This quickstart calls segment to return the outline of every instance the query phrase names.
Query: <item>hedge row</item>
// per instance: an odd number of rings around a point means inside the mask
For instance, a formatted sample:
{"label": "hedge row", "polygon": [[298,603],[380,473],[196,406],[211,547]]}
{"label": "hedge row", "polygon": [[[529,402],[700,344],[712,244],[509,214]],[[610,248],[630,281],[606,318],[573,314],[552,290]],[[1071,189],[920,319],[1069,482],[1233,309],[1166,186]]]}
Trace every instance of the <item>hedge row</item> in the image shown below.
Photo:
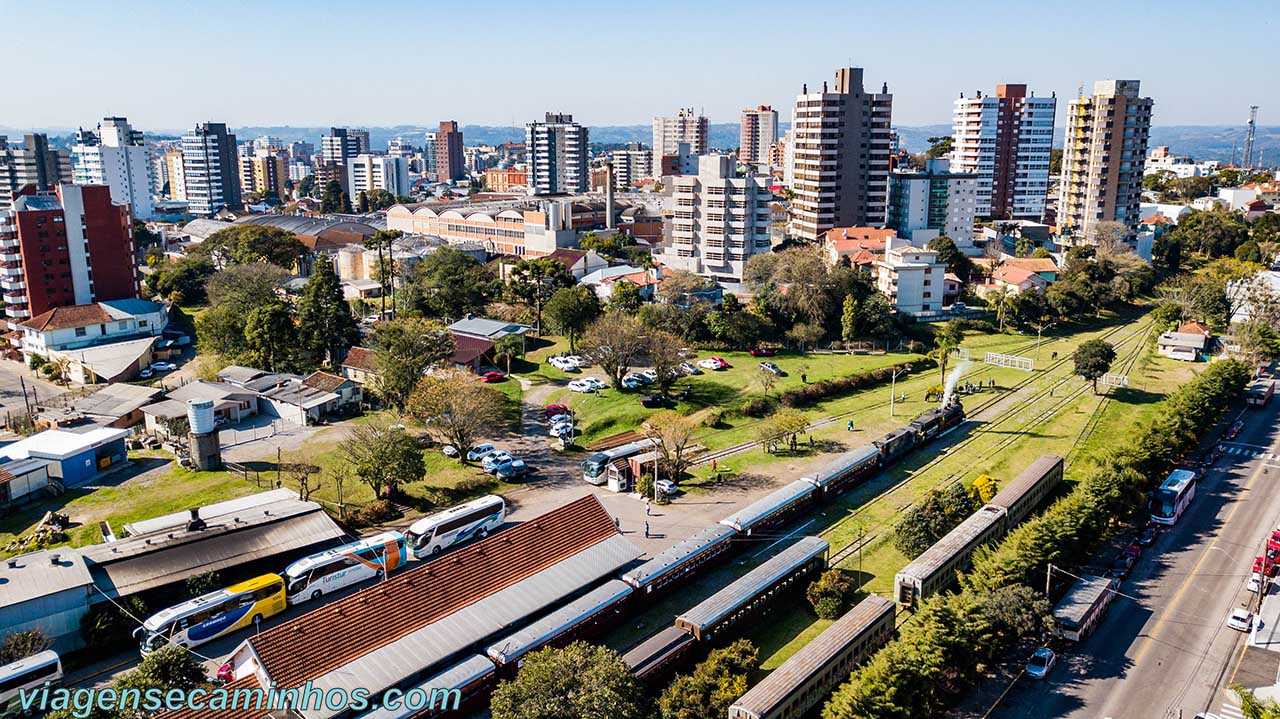
{"label": "hedge row", "polygon": [[787,407],[805,407],[826,399],[851,392],[876,386],[890,381],[894,373],[905,369],[909,373],[935,368],[938,364],[933,359],[922,359],[914,361],[806,384],[794,389],[783,392],[780,397],[781,403]]}
{"label": "hedge row", "polygon": [[1232,399],[1238,396],[1251,376],[1247,366],[1234,360],[1216,363],[1168,396],[1150,422],[1129,435],[1137,440],[1110,454],[1078,481],[1071,493],[1053,504],[1045,513],[1021,525],[996,546],[978,550],[972,571],[962,578],[962,593],[936,596],[924,602],[917,616],[905,626],[899,638],[879,652],[836,691],[823,710],[823,719],[916,719],[938,715],[978,679],[988,663],[1013,647],[1020,637],[1041,633],[1046,627],[1048,603],[1032,589],[1042,585],[1047,562],[1071,565],[1087,558],[1103,542],[1111,522],[1141,508],[1145,491],[1156,484],[1220,417]]}

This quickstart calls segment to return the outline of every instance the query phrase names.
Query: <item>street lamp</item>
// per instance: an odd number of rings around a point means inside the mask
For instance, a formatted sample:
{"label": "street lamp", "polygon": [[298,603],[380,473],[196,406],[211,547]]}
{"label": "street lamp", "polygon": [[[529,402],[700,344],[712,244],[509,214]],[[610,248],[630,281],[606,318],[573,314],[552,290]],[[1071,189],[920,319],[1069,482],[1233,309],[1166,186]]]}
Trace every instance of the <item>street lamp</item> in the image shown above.
{"label": "street lamp", "polygon": [[896,386],[896,377],[906,372],[908,368],[903,368],[898,370],[893,371],[891,377],[891,388],[890,411],[891,418],[894,417],[896,392],[895,390]]}
{"label": "street lamp", "polygon": [[1036,359],[1037,364],[1040,360],[1041,340],[1043,330],[1051,328],[1057,324],[1055,322],[1044,325],[1037,325],[1037,336]]}

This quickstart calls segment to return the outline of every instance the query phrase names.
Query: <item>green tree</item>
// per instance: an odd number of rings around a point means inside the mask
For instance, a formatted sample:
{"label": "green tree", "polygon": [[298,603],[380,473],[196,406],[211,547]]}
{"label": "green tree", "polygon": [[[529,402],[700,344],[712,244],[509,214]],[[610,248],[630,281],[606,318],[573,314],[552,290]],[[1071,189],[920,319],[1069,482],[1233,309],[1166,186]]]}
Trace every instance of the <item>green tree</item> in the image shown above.
{"label": "green tree", "polygon": [[215,266],[220,268],[235,264],[248,264],[260,262],[270,263],[286,270],[292,270],[301,258],[310,251],[293,233],[276,227],[252,224],[238,224],[213,233],[203,242],[195,246],[188,254],[193,257],[209,259]]}
{"label": "green tree", "polygon": [[1039,259],[1051,259],[1052,255],[1047,248],[1038,247],[1031,253],[1031,257]]}
{"label": "green tree", "polygon": [[954,138],[951,136],[937,136],[928,138],[930,146],[925,154],[927,159],[937,159],[947,156],[952,150],[954,143]]}
{"label": "green tree", "polygon": [[546,303],[544,311],[550,326],[554,331],[564,335],[569,339],[571,353],[576,351],[577,340],[586,329],[601,313],[600,303],[594,291],[590,287],[578,286],[560,288],[554,292]]}
{"label": "green tree", "polygon": [[946,264],[948,271],[956,275],[962,283],[968,283],[976,271],[976,267],[971,259],[962,253],[951,238],[944,236],[938,236],[928,241],[927,248],[938,253],[938,260]]}
{"label": "green tree", "polygon": [[409,415],[424,424],[439,441],[450,444],[459,450],[460,462],[476,440],[500,426],[505,421],[506,403],[505,395],[480,381],[478,377],[464,370],[445,370],[423,377],[415,387],[407,405]]}
{"label": "green tree", "polygon": [[913,559],[921,554],[970,516],[979,506],[962,483],[956,482],[939,491],[933,491],[922,501],[911,507],[894,526],[893,545],[906,556]]}
{"label": "green tree", "polygon": [[857,591],[857,586],[852,572],[833,568],[824,573],[807,587],[806,596],[818,616],[823,619],[833,620],[839,618],[846,610]]}
{"label": "green tree", "polygon": [[638,311],[644,303],[640,287],[632,282],[624,281],[619,281],[614,283],[613,291],[609,298],[608,309],[629,313]]}
{"label": "green tree", "polygon": [[214,273],[208,280],[206,290],[210,307],[229,307],[243,317],[254,308],[281,301],[278,292],[290,274],[279,266],[266,263],[256,263],[231,265]]}
{"label": "green tree", "polygon": [[172,264],[163,264],[156,267],[146,280],[147,289],[153,294],[177,304],[202,305],[207,301],[206,282],[214,272],[214,267],[206,258],[189,257]]}
{"label": "green tree", "polygon": [[201,352],[209,352],[233,359],[242,355],[246,351],[245,333],[246,315],[231,306],[212,306],[196,318],[195,325],[197,341]]}
{"label": "green tree", "polygon": [[519,334],[511,334],[502,337],[495,342],[494,351],[496,361],[504,361],[507,373],[510,374],[511,368],[511,360],[523,357],[526,351],[524,336]]}
{"label": "green tree", "polygon": [[614,389],[622,389],[622,379],[648,348],[646,336],[649,330],[648,325],[636,316],[610,310],[591,324],[583,335],[580,350],[604,371]]}
{"label": "green tree", "polygon": [[886,297],[879,293],[873,293],[859,301],[851,294],[845,297],[842,319],[842,338],[847,341],[863,338],[872,338],[881,339],[892,336],[895,332],[895,319],[896,313]]}
{"label": "green tree", "polygon": [[1074,373],[1092,383],[1094,393],[1097,393],[1097,381],[1109,371],[1116,357],[1116,353],[1112,345],[1101,339],[1093,339],[1081,343],[1073,353]]}
{"label": "green tree", "polygon": [[678,675],[662,693],[658,702],[662,719],[720,719],[728,714],[728,709],[749,688],[748,677],[758,666],[758,651],[749,640],[741,639],[723,648],[711,650],[707,659],[696,666],[691,674]]}
{"label": "green tree", "polygon": [[1193,212],[1183,217],[1173,229],[1167,233],[1169,240],[1179,242],[1181,246],[1193,252],[1198,252],[1211,257],[1222,257],[1231,256],[1235,249],[1249,238],[1249,228],[1237,213],[1226,209]]}
{"label": "green tree", "polygon": [[1000,286],[986,294],[985,300],[989,309],[995,313],[1000,331],[1004,331],[1006,321],[1015,306],[1015,293],[1007,286]]}
{"label": "green tree", "polygon": [[375,392],[395,409],[403,410],[412,391],[428,369],[450,357],[455,349],[455,342],[451,333],[440,323],[418,318],[404,318],[377,323],[374,327],[372,342],[376,371]]}
{"label": "green tree", "polygon": [[336,366],[350,348],[358,339],[359,333],[349,305],[345,298],[331,259],[326,254],[316,258],[312,274],[303,288],[297,301],[299,349],[309,366],[323,365],[332,368]]}
{"label": "green tree", "polygon": [[627,247],[634,244],[634,240],[629,235],[616,231],[607,236],[600,235],[594,232],[585,233],[578,243],[582,250],[593,250],[600,254],[612,257],[618,257],[622,255]]}
{"label": "green tree", "polygon": [[326,214],[350,212],[350,204],[339,182],[336,180],[329,180],[325,185],[321,197],[321,212]]}
{"label": "green tree", "polygon": [[1230,690],[1237,695],[1241,711],[1246,719],[1280,719],[1280,703],[1273,699],[1259,700],[1254,692],[1239,684],[1232,684]]}
{"label": "green tree", "polygon": [[937,328],[934,339],[935,349],[929,353],[929,357],[935,359],[940,369],[942,384],[946,382],[947,367],[950,359],[951,352],[960,346],[964,337],[962,328],[955,320],[951,320]]}
{"label": "green tree", "polygon": [[367,195],[365,191],[360,191],[357,195],[355,209],[357,213],[364,214],[370,211]]}
{"label": "green tree", "polygon": [[388,209],[398,203],[397,197],[387,190],[378,188],[365,192],[367,207],[367,211],[375,212]]}
{"label": "green tree", "polygon": [[220,589],[224,586],[220,575],[215,571],[209,571],[190,576],[186,581],[186,590],[188,597],[196,598]]}
{"label": "green tree", "polygon": [[1017,240],[1015,246],[1015,255],[1019,257],[1026,257],[1035,249],[1034,244],[1030,237],[1020,236]]}
{"label": "green tree", "polygon": [[133,630],[143,622],[150,614],[147,605],[141,598],[136,596],[123,599],[118,604],[108,603],[97,604],[81,618],[79,632],[88,647],[95,650],[108,649],[115,650],[131,640]]}
{"label": "green tree", "polygon": [[244,332],[245,342],[245,360],[247,364],[272,372],[292,368],[298,346],[297,330],[290,306],[277,302],[254,308],[245,318]]}
{"label": "green tree", "polygon": [[499,684],[492,695],[490,708],[494,719],[649,719],[652,715],[645,700],[643,687],[617,652],[611,649],[576,641],[565,648],[545,648],[528,654],[515,678]]}
{"label": "green tree", "polygon": [[337,445],[338,452],[354,475],[371,488],[378,500],[394,494],[399,485],[419,480],[424,476],[425,468],[422,449],[416,437],[405,431],[402,426],[390,424],[383,419],[353,426],[349,431],[348,437]]}
{"label": "green tree", "polygon": [[186,649],[178,646],[167,646],[147,655],[132,672],[136,681],[145,686],[169,689],[189,689],[208,683],[200,658]]}
{"label": "green tree", "polygon": [[415,266],[415,281],[422,293],[423,310],[430,316],[451,319],[458,319],[470,314],[481,312],[494,295],[494,280],[490,271],[473,257],[453,247],[443,246],[433,252]]}
{"label": "green tree", "polygon": [[1236,248],[1234,252],[1234,258],[1239,261],[1257,264],[1262,264],[1263,258],[1258,244],[1251,240],[1243,243]]}
{"label": "green tree", "polygon": [[380,299],[380,317],[386,318],[386,304],[389,291],[394,298],[395,287],[394,264],[393,258],[395,243],[403,237],[403,232],[398,230],[379,230],[364,240],[364,247],[375,252],[377,256],[375,271],[377,280],[381,286]]}
{"label": "green tree", "polygon": [[295,195],[299,198],[312,196],[315,189],[315,175],[307,175],[301,179],[297,185]]}
{"label": "green tree", "polygon": [[0,665],[9,664],[38,653],[47,650],[52,644],[48,637],[41,631],[37,629],[32,630],[14,631],[4,636],[3,642],[0,646]]}
{"label": "green tree", "polygon": [[536,332],[541,336],[543,308],[557,290],[575,285],[577,281],[562,264],[553,259],[544,257],[532,259],[520,259],[511,270],[508,280],[508,290],[515,299],[530,308],[534,312]]}
{"label": "green tree", "polygon": [[[1250,238],[1260,246],[1269,245],[1274,246],[1280,242],[1280,213],[1269,212],[1254,220],[1250,228]],[[1272,253],[1263,259],[1270,261],[1274,256],[1274,248]]]}

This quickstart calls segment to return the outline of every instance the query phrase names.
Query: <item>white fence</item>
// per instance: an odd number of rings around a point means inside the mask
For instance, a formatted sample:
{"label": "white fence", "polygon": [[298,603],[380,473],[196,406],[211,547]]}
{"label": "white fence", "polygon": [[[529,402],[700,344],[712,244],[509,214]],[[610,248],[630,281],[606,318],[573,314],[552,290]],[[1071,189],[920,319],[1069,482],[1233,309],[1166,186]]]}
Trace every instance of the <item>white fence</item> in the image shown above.
{"label": "white fence", "polygon": [[1101,378],[1100,384],[1109,387],[1128,387],[1129,384],[1127,375],[1114,374],[1108,373]]}
{"label": "white fence", "polygon": [[1002,367],[1012,368],[1030,372],[1034,370],[1034,360],[1031,358],[990,352],[986,352],[984,359],[984,363]]}
{"label": "white fence", "polygon": [[969,348],[958,347],[953,349],[949,356],[953,359],[964,361],[968,361],[971,359]]}

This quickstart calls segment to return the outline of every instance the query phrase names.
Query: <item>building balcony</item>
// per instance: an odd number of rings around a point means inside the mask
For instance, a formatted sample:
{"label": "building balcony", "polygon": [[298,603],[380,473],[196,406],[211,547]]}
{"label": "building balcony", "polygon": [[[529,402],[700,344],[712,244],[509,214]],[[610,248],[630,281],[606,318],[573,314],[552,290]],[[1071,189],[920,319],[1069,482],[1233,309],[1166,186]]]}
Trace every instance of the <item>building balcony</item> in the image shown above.
{"label": "building balcony", "polygon": [[13,262],[0,265],[0,278],[21,278],[24,274],[20,263]]}
{"label": "building balcony", "polygon": [[28,309],[24,306],[7,305],[5,309],[6,315],[11,318],[22,319],[30,318],[31,315]]}

